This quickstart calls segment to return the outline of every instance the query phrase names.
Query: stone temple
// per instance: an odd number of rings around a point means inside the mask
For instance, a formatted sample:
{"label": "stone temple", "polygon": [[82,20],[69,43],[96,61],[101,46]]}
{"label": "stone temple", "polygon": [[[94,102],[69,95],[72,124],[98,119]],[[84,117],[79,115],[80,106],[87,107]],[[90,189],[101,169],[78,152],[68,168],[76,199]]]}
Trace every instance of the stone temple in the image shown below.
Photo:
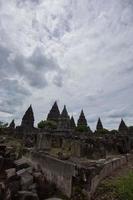
{"label": "stone temple", "polygon": [[76,124],[73,115],[71,118],[69,115],[66,106],[64,106],[63,110],[60,112],[57,102],[55,102],[49,112],[45,120],[42,120],[42,125],[39,129],[34,127],[34,115],[33,110],[31,104],[22,118],[22,121],[20,126],[15,127],[14,119],[11,123],[7,131],[13,130],[16,135],[22,138],[24,143],[30,145],[28,146],[33,146],[36,141],[36,147],[40,149],[45,149],[47,150],[55,148],[59,149],[59,154],[66,151],[69,156],[84,157],[84,156],[91,159],[101,158],[106,157],[107,154],[114,152],[119,153],[123,153],[128,152],[132,145],[133,146],[132,142],[132,138],[131,129],[127,127],[127,126],[122,118],[119,126],[117,130],[110,131],[104,128],[99,116],[96,127],[96,131],[93,132],[90,128],[83,110],[82,109]]}
{"label": "stone temple", "polygon": [[92,131],[88,125],[87,118],[82,109],[76,124],[74,117],[70,115],[65,105],[63,109],[60,113],[60,111],[57,102],[55,102],[47,115],[46,119],[44,119],[38,123],[38,128],[34,126],[34,120],[35,122],[32,106],[30,106],[24,114],[20,126],[15,126],[15,120],[12,121],[7,129],[7,134],[11,135],[22,140],[22,145],[26,148],[26,151],[30,151],[29,155],[32,160],[32,162],[37,164],[42,170],[45,175],[47,180],[55,184],[59,190],[63,192],[66,196],[71,197],[73,194],[73,188],[81,186],[80,184],[82,183],[83,188],[88,196],[88,200],[95,190],[96,186],[100,180],[117,168],[128,161],[128,158],[133,148],[133,128],[127,126],[122,118],[119,127],[118,125],[118,130],[108,130],[104,128],[100,116],[98,119],[95,131]]}

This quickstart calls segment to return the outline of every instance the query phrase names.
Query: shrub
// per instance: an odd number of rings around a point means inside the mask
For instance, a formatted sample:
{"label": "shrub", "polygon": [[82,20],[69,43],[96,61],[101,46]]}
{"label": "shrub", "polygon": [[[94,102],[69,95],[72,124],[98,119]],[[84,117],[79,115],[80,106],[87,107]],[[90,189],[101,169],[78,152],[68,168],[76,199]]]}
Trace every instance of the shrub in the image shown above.
{"label": "shrub", "polygon": [[5,122],[0,121],[0,128],[6,128],[8,125],[8,123],[3,123]]}
{"label": "shrub", "polygon": [[57,123],[53,121],[43,121],[43,120],[38,123],[38,128],[43,129],[41,128],[52,129],[56,129],[57,127]]}
{"label": "shrub", "polygon": [[108,134],[109,132],[110,131],[106,129],[102,129],[95,132],[102,135],[104,134]]}
{"label": "shrub", "polygon": [[78,126],[76,127],[76,131],[81,132],[87,132],[88,131],[88,127],[83,125]]}

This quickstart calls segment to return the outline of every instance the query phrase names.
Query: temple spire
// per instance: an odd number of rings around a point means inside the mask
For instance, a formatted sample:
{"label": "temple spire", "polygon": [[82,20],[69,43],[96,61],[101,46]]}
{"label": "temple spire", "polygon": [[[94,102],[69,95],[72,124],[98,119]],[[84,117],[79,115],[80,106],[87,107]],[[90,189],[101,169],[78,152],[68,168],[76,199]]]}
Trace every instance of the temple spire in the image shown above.
{"label": "temple spire", "polygon": [[100,118],[99,118],[97,123],[96,130],[98,131],[103,130],[103,126]]}
{"label": "temple spire", "polygon": [[129,130],[128,129],[128,128],[123,119],[122,118],[118,129],[120,133],[121,132]]}
{"label": "temple spire", "polygon": [[69,118],[69,117],[65,104],[61,114],[61,118]]}
{"label": "temple spire", "polygon": [[15,127],[15,125],[14,118],[9,125],[9,128],[14,129]]}
{"label": "temple spire", "polygon": [[75,129],[76,126],[75,121],[73,117],[73,115],[70,120],[70,125],[72,129]]}
{"label": "temple spire", "polygon": [[67,111],[65,104],[64,107],[60,116],[57,129],[60,131],[69,131],[70,129],[70,118]]}
{"label": "temple spire", "polygon": [[22,121],[21,126],[26,127],[28,127],[33,128],[34,126],[34,116],[32,107],[31,104],[25,113],[22,119]]}
{"label": "temple spire", "polygon": [[48,112],[47,120],[52,121],[53,121],[57,122],[60,116],[60,112],[56,101],[55,102],[51,109],[49,113]]}
{"label": "temple spire", "polygon": [[79,126],[86,126],[87,128],[87,121],[84,114],[83,110],[82,110],[79,117],[77,124]]}

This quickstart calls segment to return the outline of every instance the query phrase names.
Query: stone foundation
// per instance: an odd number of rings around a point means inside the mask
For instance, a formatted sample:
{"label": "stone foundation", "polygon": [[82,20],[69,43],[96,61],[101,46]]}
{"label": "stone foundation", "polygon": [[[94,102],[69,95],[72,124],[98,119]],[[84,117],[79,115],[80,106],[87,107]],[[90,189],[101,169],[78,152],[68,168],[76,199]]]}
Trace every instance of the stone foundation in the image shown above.
{"label": "stone foundation", "polygon": [[92,164],[88,162],[89,163],[75,163],[73,162],[60,160],[53,157],[49,155],[38,153],[33,153],[32,156],[32,161],[37,168],[38,164],[39,166],[42,170],[47,180],[55,184],[58,189],[64,194],[68,197],[71,197],[72,193],[72,188],[74,187],[73,183],[73,179],[75,179],[75,177],[78,181],[80,176],[82,182],[85,187],[86,192],[88,197],[88,199],[90,199],[94,193],[97,187],[101,180],[108,176],[110,176],[112,172],[119,168],[123,167],[122,166],[127,164],[129,160],[133,159],[133,155],[132,154],[128,154],[124,155],[108,160],[99,160]]}
{"label": "stone foundation", "polygon": [[43,172],[43,173],[47,180],[56,185],[59,190],[67,196],[69,197],[71,196],[72,182],[72,177],[74,176],[75,168],[72,164],[52,157],[48,155],[41,155],[37,153],[34,153],[32,156],[32,160],[34,163],[34,164],[36,167],[39,166]]}

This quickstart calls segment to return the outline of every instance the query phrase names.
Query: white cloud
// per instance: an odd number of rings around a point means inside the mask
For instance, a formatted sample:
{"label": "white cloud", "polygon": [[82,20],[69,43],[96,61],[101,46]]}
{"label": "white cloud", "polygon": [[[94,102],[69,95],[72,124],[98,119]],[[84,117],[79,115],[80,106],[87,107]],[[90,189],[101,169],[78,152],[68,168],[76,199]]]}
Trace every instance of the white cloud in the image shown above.
{"label": "white cloud", "polygon": [[[16,80],[23,81],[25,88],[29,90],[31,94],[25,98],[27,101],[22,101],[23,107],[16,107],[19,114],[17,117],[14,111],[14,117],[21,118],[21,115],[31,102],[35,110],[35,116],[37,121],[45,117],[52,102],[57,99],[61,107],[65,104],[68,105],[70,113],[74,113],[75,117],[77,118],[81,108],[84,108],[90,126],[94,127],[96,123],[97,118],[101,116],[106,127],[115,127],[120,118],[119,113],[131,124],[133,111],[131,111],[133,99],[132,91],[133,59],[133,2],[130,0],[112,0],[108,1],[104,0],[40,0],[11,0],[0,0],[0,42],[5,51],[0,51],[1,64],[0,70],[1,74],[0,77],[10,79],[12,75]],[[111,118],[112,114],[117,116],[116,121]],[[14,60],[17,61],[13,67]],[[7,95],[7,102],[9,100]],[[15,75],[19,72],[18,76]]]}

